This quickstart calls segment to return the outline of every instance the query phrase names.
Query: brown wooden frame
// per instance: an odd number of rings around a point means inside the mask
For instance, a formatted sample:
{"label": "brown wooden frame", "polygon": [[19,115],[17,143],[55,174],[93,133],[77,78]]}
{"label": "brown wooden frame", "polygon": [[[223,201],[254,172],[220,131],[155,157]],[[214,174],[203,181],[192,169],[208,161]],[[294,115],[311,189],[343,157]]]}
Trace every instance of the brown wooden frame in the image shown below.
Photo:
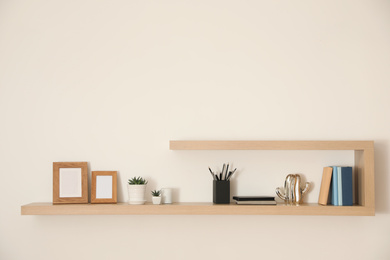
{"label": "brown wooden frame", "polygon": [[[115,171],[92,171],[92,176],[91,195],[91,203],[99,203],[116,204],[117,202],[117,172]],[[96,188],[97,176],[112,176],[112,198],[110,199],[106,199],[96,198],[96,192],[97,192]]]}
{"label": "brown wooden frame", "polygon": [[[84,203],[88,203],[88,162],[53,162],[53,204],[63,204]],[[82,196],[80,197],[60,197],[60,180],[59,176],[60,168],[81,168]]]}

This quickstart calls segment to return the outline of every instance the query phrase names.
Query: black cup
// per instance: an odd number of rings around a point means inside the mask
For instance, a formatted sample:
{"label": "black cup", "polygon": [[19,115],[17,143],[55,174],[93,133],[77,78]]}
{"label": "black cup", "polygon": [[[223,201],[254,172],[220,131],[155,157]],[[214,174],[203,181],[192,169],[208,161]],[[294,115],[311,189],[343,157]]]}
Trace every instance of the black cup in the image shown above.
{"label": "black cup", "polygon": [[230,202],[230,181],[218,181],[214,180],[213,183],[213,203],[218,204],[229,204]]}

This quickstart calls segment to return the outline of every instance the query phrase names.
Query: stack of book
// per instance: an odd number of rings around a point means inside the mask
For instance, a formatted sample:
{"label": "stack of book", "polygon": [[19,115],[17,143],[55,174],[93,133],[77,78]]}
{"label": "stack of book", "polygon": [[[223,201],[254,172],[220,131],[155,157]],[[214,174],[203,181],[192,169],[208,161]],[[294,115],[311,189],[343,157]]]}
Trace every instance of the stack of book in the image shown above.
{"label": "stack of book", "polygon": [[233,199],[236,200],[236,204],[247,205],[276,205],[275,197],[265,196],[233,196]]}
{"label": "stack of book", "polygon": [[353,206],[353,186],[352,171],[352,167],[333,166],[331,167],[324,167],[321,186],[320,191],[319,199],[318,203],[322,205],[327,205],[329,204],[337,206]]}

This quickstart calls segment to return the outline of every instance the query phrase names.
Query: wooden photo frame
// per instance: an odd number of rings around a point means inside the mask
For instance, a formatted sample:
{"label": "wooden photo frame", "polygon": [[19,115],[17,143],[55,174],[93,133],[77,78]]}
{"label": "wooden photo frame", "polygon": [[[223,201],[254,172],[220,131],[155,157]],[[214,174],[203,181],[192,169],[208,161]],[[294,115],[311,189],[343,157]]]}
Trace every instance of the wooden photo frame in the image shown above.
{"label": "wooden photo frame", "polygon": [[91,198],[91,203],[117,203],[117,171],[92,171],[92,175]]}
{"label": "wooden photo frame", "polygon": [[88,166],[87,162],[53,162],[53,204],[61,204],[84,203],[88,203]]}

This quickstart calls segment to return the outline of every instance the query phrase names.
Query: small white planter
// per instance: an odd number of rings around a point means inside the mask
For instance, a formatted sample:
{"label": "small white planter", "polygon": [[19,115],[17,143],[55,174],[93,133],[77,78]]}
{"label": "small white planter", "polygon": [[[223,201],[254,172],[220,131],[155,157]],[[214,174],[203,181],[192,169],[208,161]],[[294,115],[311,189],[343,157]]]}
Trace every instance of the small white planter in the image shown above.
{"label": "small white planter", "polygon": [[140,205],[145,203],[146,201],[145,196],[146,184],[142,185],[132,185],[128,184],[128,193],[129,199],[128,203],[132,205]]}
{"label": "small white planter", "polygon": [[153,204],[157,205],[161,204],[161,196],[153,196],[152,198]]}

